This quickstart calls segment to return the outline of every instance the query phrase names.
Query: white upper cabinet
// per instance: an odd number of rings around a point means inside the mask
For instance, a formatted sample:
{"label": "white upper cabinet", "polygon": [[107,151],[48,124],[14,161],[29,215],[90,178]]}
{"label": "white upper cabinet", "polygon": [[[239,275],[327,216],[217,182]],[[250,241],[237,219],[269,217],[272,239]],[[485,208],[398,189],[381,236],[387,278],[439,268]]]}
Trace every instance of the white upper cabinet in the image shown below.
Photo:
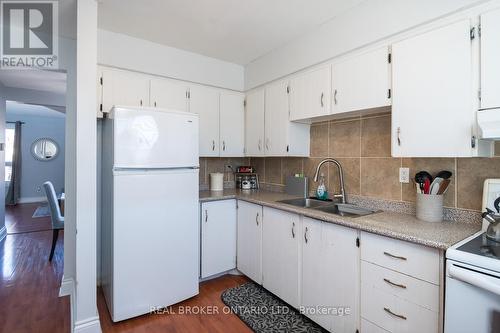
{"label": "white upper cabinet", "polygon": [[244,141],[245,137],[244,120],[245,115],[244,104],[244,94],[235,92],[226,92],[224,91],[220,93],[220,142],[219,144],[220,156],[237,157],[244,156]]}
{"label": "white upper cabinet", "polygon": [[473,110],[472,68],[470,30],[471,26],[469,20],[463,20],[402,41],[392,45],[392,84],[393,88],[392,111],[392,155],[396,157],[472,157],[474,144],[473,133],[474,108]]}
{"label": "white upper cabinet", "polygon": [[330,99],[331,93],[331,66],[327,65],[309,71],[291,78],[290,83],[290,121],[306,121],[312,118],[330,115],[331,107]]}
{"label": "white upper cabinet", "polygon": [[247,156],[264,156],[264,126],[265,104],[264,89],[257,89],[251,91],[246,94],[245,123],[245,150]]}
{"label": "white upper cabinet", "polygon": [[289,106],[288,81],[282,80],[266,86],[265,91],[265,156],[309,156],[310,138],[310,125],[291,122],[289,119]]}
{"label": "white upper cabinet", "polygon": [[287,156],[289,148],[288,143],[289,104],[287,91],[288,85],[288,81],[279,81],[269,85],[265,89],[265,154],[269,156]]}
{"label": "white upper cabinet", "polygon": [[496,10],[485,13],[481,15],[481,76],[481,109],[497,108],[500,107],[500,22],[500,9],[496,9]]}
{"label": "white upper cabinet", "polygon": [[219,91],[215,89],[197,85],[190,86],[190,111],[199,114],[199,121],[200,127],[199,131],[200,143],[200,148],[199,152],[201,157],[219,157]]}
{"label": "white upper cabinet", "polygon": [[102,96],[103,112],[109,112],[115,105],[124,106],[134,106],[138,107],[145,106],[149,106],[149,77],[143,75],[127,71],[102,69],[102,80],[103,84],[102,89]]}
{"label": "white upper cabinet", "polygon": [[158,78],[150,79],[150,103],[152,107],[171,109],[182,111],[188,111],[188,100],[187,96],[188,90],[188,85],[184,82]]}
{"label": "white upper cabinet", "polygon": [[387,106],[391,104],[390,93],[390,71],[389,54],[387,46],[376,50],[352,57],[332,65],[333,105],[333,113],[336,114],[354,111]]}

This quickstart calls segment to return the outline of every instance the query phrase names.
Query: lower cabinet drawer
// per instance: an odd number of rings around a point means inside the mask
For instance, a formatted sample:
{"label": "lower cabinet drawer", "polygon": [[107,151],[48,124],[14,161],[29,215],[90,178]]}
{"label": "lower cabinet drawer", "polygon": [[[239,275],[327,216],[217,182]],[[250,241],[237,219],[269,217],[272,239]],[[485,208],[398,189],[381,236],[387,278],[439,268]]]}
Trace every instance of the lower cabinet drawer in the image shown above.
{"label": "lower cabinet drawer", "polygon": [[432,248],[386,237],[365,232],[361,232],[361,259],[417,278],[434,284],[439,285],[440,259],[439,250]]}
{"label": "lower cabinet drawer", "polygon": [[374,264],[365,261],[361,261],[361,282],[366,285],[397,297],[428,309],[435,312],[439,312],[439,286],[384,268]]}
{"label": "lower cabinet drawer", "polygon": [[378,289],[369,284],[361,282],[361,317],[388,331],[398,333],[437,333],[439,325],[438,313],[430,310]]}
{"label": "lower cabinet drawer", "polygon": [[365,319],[361,319],[361,333],[392,333],[388,331],[379,327]]}

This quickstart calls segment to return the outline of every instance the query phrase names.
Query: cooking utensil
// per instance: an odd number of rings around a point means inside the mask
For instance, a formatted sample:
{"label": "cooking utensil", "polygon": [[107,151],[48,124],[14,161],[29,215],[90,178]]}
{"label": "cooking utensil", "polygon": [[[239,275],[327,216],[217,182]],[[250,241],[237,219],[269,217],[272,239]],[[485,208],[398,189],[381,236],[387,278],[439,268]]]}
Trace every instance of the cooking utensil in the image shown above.
{"label": "cooking utensil", "polygon": [[431,181],[432,183],[433,178],[431,174],[430,174],[426,171],[421,171],[415,174],[415,182],[419,184],[421,189],[421,193],[425,193],[424,188],[425,184],[425,180],[428,179],[430,183]]}
{"label": "cooking utensil", "polygon": [[443,170],[437,173],[436,178],[448,179],[452,176],[452,172],[445,170]]}
{"label": "cooking utensil", "polygon": [[429,194],[430,192],[430,186],[431,182],[429,178],[426,178],[424,181],[424,194]]}
{"label": "cooking utensil", "polygon": [[436,177],[431,184],[430,189],[430,194],[437,194],[439,190],[440,184],[444,179],[439,177]]}
{"label": "cooking utensil", "polygon": [[446,179],[439,183],[439,189],[437,193],[438,195],[446,193],[447,190],[451,181],[449,180],[451,179]]}

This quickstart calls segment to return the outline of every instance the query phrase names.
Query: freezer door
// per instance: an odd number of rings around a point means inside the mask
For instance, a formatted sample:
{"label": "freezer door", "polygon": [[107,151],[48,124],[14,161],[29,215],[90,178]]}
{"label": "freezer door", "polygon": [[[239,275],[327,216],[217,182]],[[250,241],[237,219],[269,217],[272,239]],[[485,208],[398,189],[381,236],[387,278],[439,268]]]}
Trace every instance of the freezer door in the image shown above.
{"label": "freezer door", "polygon": [[199,128],[198,115],[185,112],[146,108],[140,109],[134,109],[117,107],[112,110],[114,145],[114,168],[161,168],[194,167],[199,166]]}
{"label": "freezer door", "polygon": [[198,169],[170,171],[149,171],[143,172],[123,171],[114,173],[113,262],[113,297],[112,316],[114,322],[151,312],[151,307],[164,307],[181,301],[198,294],[199,260],[199,245]]}

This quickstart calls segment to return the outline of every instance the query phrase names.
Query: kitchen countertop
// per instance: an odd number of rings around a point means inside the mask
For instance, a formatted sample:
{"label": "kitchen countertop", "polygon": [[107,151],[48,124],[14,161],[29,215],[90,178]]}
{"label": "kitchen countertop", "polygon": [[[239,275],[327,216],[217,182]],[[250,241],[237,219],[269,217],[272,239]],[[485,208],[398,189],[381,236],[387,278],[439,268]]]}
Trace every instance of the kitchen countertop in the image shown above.
{"label": "kitchen countertop", "polygon": [[230,189],[220,192],[200,191],[200,202],[205,202],[230,199],[237,199],[298,214],[327,222],[336,224],[419,244],[443,250],[479,231],[481,226],[476,224],[447,221],[436,223],[424,222],[411,215],[392,212],[380,212],[365,216],[355,217],[345,217],[308,208],[297,207],[277,202],[276,201],[298,197],[282,193],[260,190],[246,191]]}

